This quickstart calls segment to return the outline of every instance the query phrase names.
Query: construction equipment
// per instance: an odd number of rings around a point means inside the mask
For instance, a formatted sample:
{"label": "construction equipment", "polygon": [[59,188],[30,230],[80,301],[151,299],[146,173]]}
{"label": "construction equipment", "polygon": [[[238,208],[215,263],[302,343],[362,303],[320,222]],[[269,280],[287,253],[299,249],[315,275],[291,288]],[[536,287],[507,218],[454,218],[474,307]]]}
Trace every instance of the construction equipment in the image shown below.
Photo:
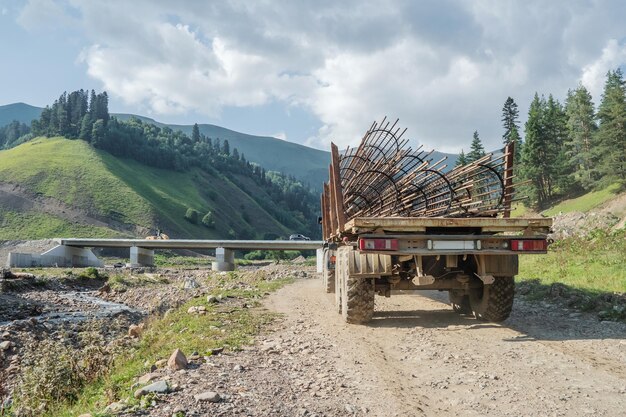
{"label": "construction equipment", "polygon": [[148,236],[144,239],[149,240],[168,240],[170,239],[169,236],[164,233],[162,233],[160,229],[157,229],[155,234],[153,235]]}
{"label": "construction equipment", "polygon": [[509,316],[513,304],[514,286],[513,276],[518,273],[518,253],[547,253],[546,235],[553,221],[546,218],[510,219],[511,202],[516,201],[513,171],[514,143],[507,145],[499,155],[488,154],[478,160],[450,169],[445,165],[446,157],[433,162],[432,152],[410,149],[397,120],[393,124],[385,119],[380,123],[373,123],[357,148],[349,148],[340,153],[336,145],[331,144],[331,160],[328,183],[324,184],[321,198],[322,228],[325,244],[323,280],[326,292],[335,292],[337,308],[348,322],[361,323],[371,320],[374,308],[374,294],[390,296],[393,290],[414,290],[435,289],[449,292],[454,311],[490,321],[501,321]]}

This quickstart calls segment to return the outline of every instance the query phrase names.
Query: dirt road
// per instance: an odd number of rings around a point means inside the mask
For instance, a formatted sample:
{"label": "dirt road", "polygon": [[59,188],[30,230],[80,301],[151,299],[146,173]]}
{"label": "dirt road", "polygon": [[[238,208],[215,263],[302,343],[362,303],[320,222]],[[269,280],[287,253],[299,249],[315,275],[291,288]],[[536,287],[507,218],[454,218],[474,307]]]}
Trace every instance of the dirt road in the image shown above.
{"label": "dirt road", "polygon": [[459,416],[562,416],[594,415],[599,416],[624,415],[626,408],[626,325],[612,322],[599,322],[595,316],[571,312],[546,303],[538,305],[516,302],[513,315],[502,325],[485,323],[456,315],[445,303],[420,295],[400,295],[388,299],[377,297],[375,319],[367,326],[346,325],[335,311],[333,294],[323,295],[320,280],[300,280],[269,297],[266,307],[286,315],[283,329],[272,335],[273,341],[284,342],[297,338],[300,345],[309,343],[321,349],[327,370],[335,369],[346,379],[349,390],[336,390],[335,399],[346,402],[346,411],[378,416],[448,415]]}

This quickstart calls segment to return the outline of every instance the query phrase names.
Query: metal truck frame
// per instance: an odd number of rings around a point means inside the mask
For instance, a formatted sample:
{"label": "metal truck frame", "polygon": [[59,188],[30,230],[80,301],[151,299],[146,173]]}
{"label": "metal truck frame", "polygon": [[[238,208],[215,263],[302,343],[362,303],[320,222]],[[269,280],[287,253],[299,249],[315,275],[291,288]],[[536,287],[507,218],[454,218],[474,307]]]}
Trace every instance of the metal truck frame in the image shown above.
{"label": "metal truck frame", "polygon": [[[549,218],[510,218],[511,199],[505,196],[503,217],[357,217],[347,221],[343,206],[343,199],[339,174],[339,155],[337,147],[333,144],[331,150],[330,181],[326,183],[321,197],[322,231],[325,243],[322,279],[326,293],[334,293],[336,309],[348,323],[365,323],[373,319],[375,295],[389,297],[397,290],[436,290],[448,292],[451,306],[458,314],[472,314],[478,319],[495,322],[503,321],[510,316],[514,298],[514,277],[518,272],[518,254],[543,254],[547,252],[547,237],[553,220]],[[508,166],[504,167],[506,185],[511,185],[513,148],[509,146],[505,151]]]}

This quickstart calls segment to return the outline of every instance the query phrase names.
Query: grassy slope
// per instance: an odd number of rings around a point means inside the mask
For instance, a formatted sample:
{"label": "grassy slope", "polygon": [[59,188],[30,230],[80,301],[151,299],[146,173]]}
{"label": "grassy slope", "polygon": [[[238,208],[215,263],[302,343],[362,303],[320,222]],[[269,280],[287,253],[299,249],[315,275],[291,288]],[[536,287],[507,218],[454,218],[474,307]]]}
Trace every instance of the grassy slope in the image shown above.
{"label": "grassy slope", "polygon": [[[597,300],[611,299],[610,293],[626,293],[626,231],[622,229],[614,232],[597,231],[586,237],[569,238],[551,245],[547,255],[531,256],[520,256],[520,269],[517,279],[523,287],[530,288],[528,296],[532,299],[543,299],[551,297],[554,285],[562,285],[566,294],[575,294],[583,301],[572,301],[571,305],[585,309],[606,308],[597,306]],[[577,211],[588,212],[615,197],[616,185],[602,190],[591,192],[580,197],[564,201],[542,213],[548,215]],[[611,312],[619,318],[625,313],[616,306],[617,310]]]}
{"label": "grassy slope", "polygon": [[619,185],[615,184],[601,190],[593,191],[576,198],[566,200],[542,212],[545,216],[554,216],[560,213],[565,213],[577,211],[578,212],[587,212],[614,198],[619,189]]}
{"label": "grassy slope", "polygon": [[555,283],[563,283],[575,289],[582,290],[594,293],[611,292],[626,293],[626,236],[623,231],[613,235],[601,233],[584,238],[570,238],[552,245],[547,255],[529,255],[520,257],[520,267],[519,280],[526,280],[538,279],[542,285],[551,285]]}
{"label": "grassy slope", "polygon": [[[148,167],[134,161],[116,158],[107,153],[93,149],[83,141],[60,138],[39,138],[15,148],[0,152],[0,181],[17,184],[32,192],[57,199],[69,205],[81,208],[92,214],[116,220],[123,223],[137,225],[149,228],[159,226],[173,237],[187,237],[206,238],[225,237],[231,227],[237,232],[243,228],[254,228],[262,233],[271,232],[281,235],[289,234],[289,230],[263,210],[247,193],[252,193],[262,198],[267,196],[264,191],[251,182],[245,192],[226,179],[212,177],[198,170],[182,173]],[[18,224],[14,214],[0,211],[4,226],[0,234],[0,239],[54,237],[62,235],[85,236],[110,236],[116,233],[84,225],[77,225],[47,214],[33,213],[39,225],[27,228],[22,225],[28,221],[23,220]],[[210,210],[215,212],[217,226],[215,231],[183,220],[186,208],[194,208],[203,214]],[[249,213],[250,226],[242,220],[242,208]],[[48,237],[46,230],[55,234]]]}

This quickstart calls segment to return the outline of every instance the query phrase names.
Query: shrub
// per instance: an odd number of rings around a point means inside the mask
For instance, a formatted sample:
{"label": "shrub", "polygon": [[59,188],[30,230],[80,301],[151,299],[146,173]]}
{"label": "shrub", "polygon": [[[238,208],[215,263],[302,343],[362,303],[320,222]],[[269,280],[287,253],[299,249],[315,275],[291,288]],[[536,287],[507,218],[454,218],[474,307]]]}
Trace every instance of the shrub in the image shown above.
{"label": "shrub", "polygon": [[267,252],[262,250],[255,250],[244,255],[245,260],[261,260],[266,259],[267,255]]}
{"label": "shrub", "polygon": [[301,252],[296,250],[288,250],[284,252],[284,257],[289,260],[292,260],[300,256],[301,256]]}
{"label": "shrub", "polygon": [[84,270],[78,277],[82,279],[93,279],[106,278],[106,276],[101,275],[97,269],[93,267],[89,267]]}
{"label": "shrub", "polygon": [[185,215],[185,219],[191,223],[196,224],[198,223],[199,213],[198,211],[194,209],[188,208]]}
{"label": "shrub", "polygon": [[212,212],[210,210],[202,219],[202,224],[208,228],[210,229],[214,229],[215,227],[215,220]]}

